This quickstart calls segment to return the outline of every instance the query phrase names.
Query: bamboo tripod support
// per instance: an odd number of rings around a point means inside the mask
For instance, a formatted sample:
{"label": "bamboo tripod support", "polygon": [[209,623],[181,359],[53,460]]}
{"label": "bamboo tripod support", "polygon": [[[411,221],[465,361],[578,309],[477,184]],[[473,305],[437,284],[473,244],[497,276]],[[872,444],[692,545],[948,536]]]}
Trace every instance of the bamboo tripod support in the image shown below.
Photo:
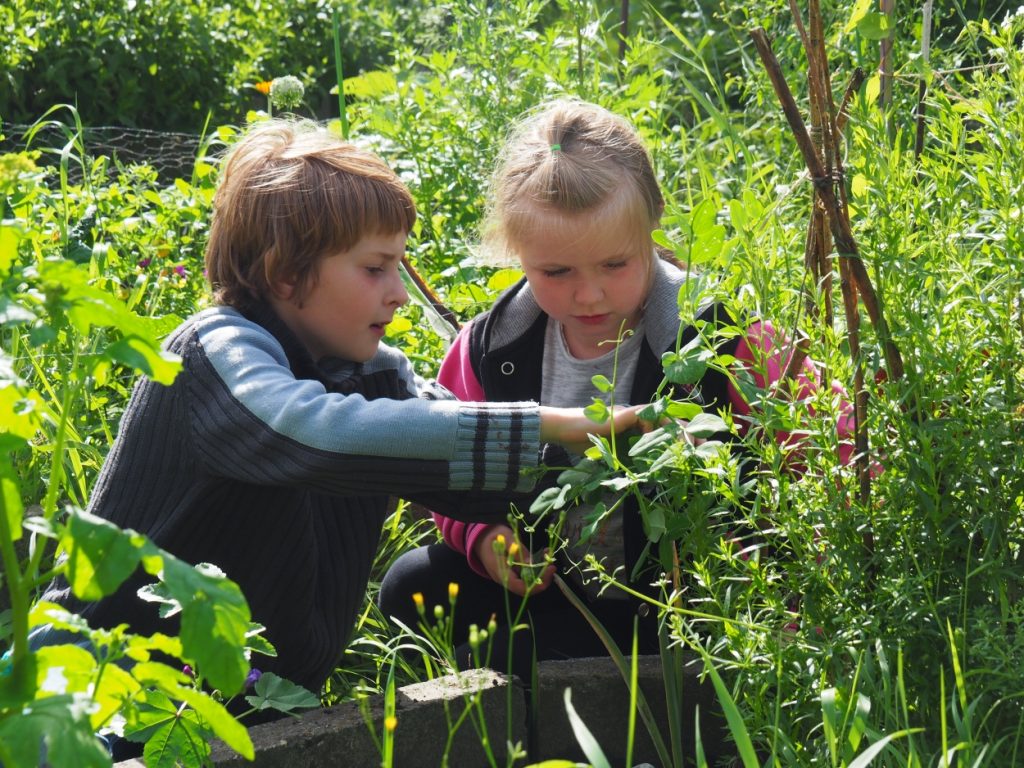
{"label": "bamboo tripod support", "polygon": [[[867,507],[870,500],[870,461],[866,429],[867,391],[864,385],[864,367],[860,339],[859,296],[881,342],[889,375],[892,380],[902,379],[904,372],[902,357],[892,338],[878,297],[859,252],[849,220],[840,147],[841,131],[845,123],[845,105],[863,74],[854,76],[838,116],[832,96],[829,69],[824,47],[820,9],[817,0],[810,0],[809,23],[806,28],[794,0],[789,3],[807,56],[812,130],[808,131],[764,31],[757,28],[750,33],[807,167],[814,186],[814,198],[805,251],[805,260],[813,285],[806,302],[813,316],[829,327],[833,323],[830,296],[832,270],[828,263],[828,254],[835,246],[850,352],[854,367],[855,445],[860,502]],[[817,294],[819,290],[825,295],[823,318],[819,312]],[[869,530],[865,535],[865,545],[871,550],[873,542]],[[796,373],[791,364],[786,373]]]}

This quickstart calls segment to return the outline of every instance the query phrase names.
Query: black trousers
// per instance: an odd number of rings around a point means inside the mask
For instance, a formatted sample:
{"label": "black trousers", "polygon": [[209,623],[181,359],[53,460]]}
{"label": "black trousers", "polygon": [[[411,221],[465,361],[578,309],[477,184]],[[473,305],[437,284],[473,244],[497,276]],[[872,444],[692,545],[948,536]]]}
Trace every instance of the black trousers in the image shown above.
{"label": "black trousers", "polygon": [[[529,685],[531,664],[535,652],[537,661],[608,655],[604,645],[586,620],[553,583],[545,591],[522,598],[508,592],[499,584],[474,572],[463,555],[442,544],[432,544],[406,553],[396,560],[385,576],[379,594],[379,605],[383,613],[415,629],[421,620],[412,597],[415,592],[423,594],[428,624],[434,624],[433,605],[441,605],[449,613],[449,583],[459,584],[454,613],[454,641],[459,669],[476,667],[468,641],[470,624],[485,628],[493,614],[498,625],[489,660],[480,659],[488,666],[499,671],[515,674]],[[635,619],[638,623],[638,650],[642,654],[658,653],[656,611],[631,598],[626,600],[604,599],[589,601],[588,606],[611,635],[621,651],[627,655],[631,652]],[[523,608],[519,622],[529,628],[509,633],[511,623]]]}

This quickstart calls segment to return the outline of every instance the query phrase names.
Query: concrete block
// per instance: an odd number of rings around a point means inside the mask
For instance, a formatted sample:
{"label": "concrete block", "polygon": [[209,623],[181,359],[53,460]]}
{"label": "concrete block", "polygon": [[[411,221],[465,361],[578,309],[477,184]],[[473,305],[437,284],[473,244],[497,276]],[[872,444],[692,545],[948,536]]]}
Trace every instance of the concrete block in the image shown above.
{"label": "concrete block", "polygon": [[[593,735],[612,765],[625,765],[630,697],[628,686],[610,657],[540,662],[538,667],[539,689],[535,698],[536,720],[540,725],[536,732],[537,757],[586,761],[569,721],[564,702],[564,691],[569,687],[573,707]],[[702,744],[710,764],[718,757],[734,753],[725,740],[726,727],[710,680],[701,683],[699,675],[703,668],[698,656],[685,655],[683,665],[682,714],[683,751],[691,763],[694,755],[695,711],[699,706]],[[669,729],[661,663],[659,656],[646,656],[638,658],[638,684],[649,705],[663,740],[670,750]],[[644,722],[637,712],[631,764],[649,763],[659,765],[658,755]]]}
{"label": "concrete block", "polygon": [[[448,765],[469,768],[489,766],[478,730],[485,732],[498,764],[505,764],[509,722],[513,742],[526,743],[526,710],[522,688],[517,682],[490,670],[474,670],[404,687],[396,690],[396,718],[394,764],[397,768],[439,767],[447,750]],[[381,753],[370,731],[382,738],[384,723],[383,696],[376,696],[369,701],[364,714],[356,703],[351,702],[253,727],[250,732],[256,751],[256,760],[251,764],[221,744],[214,744],[212,758],[217,768],[336,768],[340,766],[369,767],[381,765]],[[448,736],[452,726],[462,720],[449,745]]]}

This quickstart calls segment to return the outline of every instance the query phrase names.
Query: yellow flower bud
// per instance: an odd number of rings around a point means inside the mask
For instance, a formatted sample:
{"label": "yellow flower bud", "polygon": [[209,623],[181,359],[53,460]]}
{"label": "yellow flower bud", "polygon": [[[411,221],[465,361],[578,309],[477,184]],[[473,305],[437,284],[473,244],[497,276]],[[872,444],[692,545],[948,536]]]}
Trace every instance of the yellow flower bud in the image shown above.
{"label": "yellow flower bud", "polygon": [[513,542],[509,548],[509,558],[514,560],[518,556],[520,548],[518,542]]}
{"label": "yellow flower bud", "polygon": [[496,553],[500,553],[505,550],[506,544],[506,540],[503,534],[498,534],[495,538],[492,545]]}
{"label": "yellow flower bud", "polygon": [[389,733],[394,731],[397,726],[397,717],[393,716],[387,716],[384,721],[384,727]]}
{"label": "yellow flower bud", "polygon": [[455,582],[451,582],[448,586],[448,594],[450,602],[454,603],[458,595],[459,589],[459,585]]}
{"label": "yellow flower bud", "polygon": [[424,602],[424,597],[422,593],[418,592],[412,595],[413,600],[418,614],[423,615],[425,611]]}

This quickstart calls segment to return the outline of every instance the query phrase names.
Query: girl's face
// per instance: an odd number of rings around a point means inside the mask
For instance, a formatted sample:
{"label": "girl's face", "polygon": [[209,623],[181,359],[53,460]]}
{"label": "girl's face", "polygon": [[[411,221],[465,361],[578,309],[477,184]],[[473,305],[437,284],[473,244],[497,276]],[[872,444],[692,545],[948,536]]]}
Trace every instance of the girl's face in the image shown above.
{"label": "girl's face", "polygon": [[570,214],[554,211],[536,211],[535,225],[513,245],[540,308],[563,325],[565,340],[571,353],[579,359],[591,359],[611,351],[622,330],[631,329],[638,323],[652,276],[653,249],[650,242],[641,247],[634,213],[629,206],[603,206],[599,211]]}

